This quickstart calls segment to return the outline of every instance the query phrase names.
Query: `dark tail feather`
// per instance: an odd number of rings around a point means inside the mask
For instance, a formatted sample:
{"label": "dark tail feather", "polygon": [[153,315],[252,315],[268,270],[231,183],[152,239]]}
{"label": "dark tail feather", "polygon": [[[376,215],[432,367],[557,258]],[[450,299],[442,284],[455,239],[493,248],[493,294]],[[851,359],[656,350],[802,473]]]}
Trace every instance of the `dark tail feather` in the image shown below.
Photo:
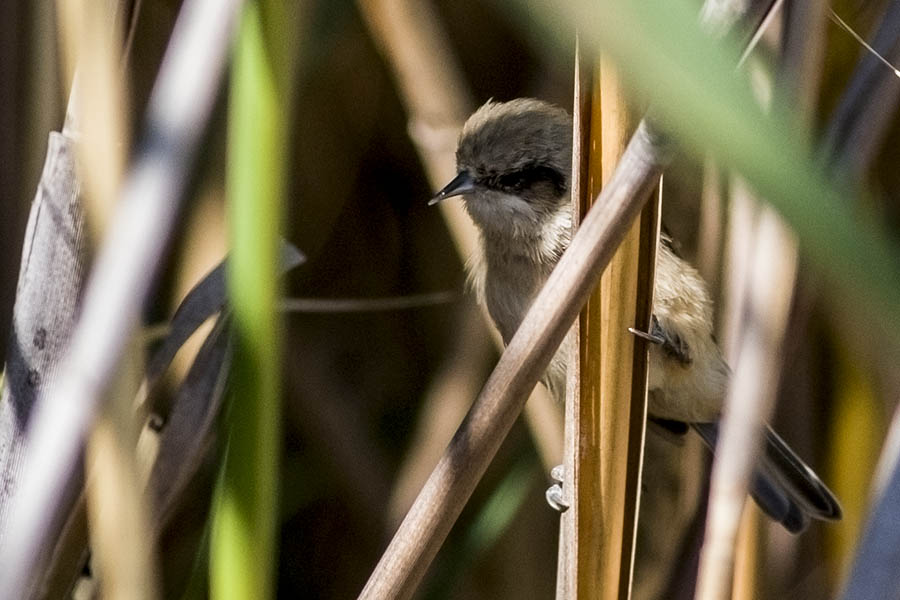
{"label": "dark tail feather", "polygon": [[[789,532],[798,533],[806,528],[810,517],[822,520],[835,520],[841,518],[841,508],[835,497],[812,470],[800,459],[774,431],[767,427],[765,449],[759,465],[754,472],[750,487],[750,494],[765,513],[774,520],[781,523]],[[691,424],[711,449],[715,448],[718,432],[718,423]]]}
{"label": "dark tail feather", "polygon": [[809,466],[805,464],[771,428],[767,427],[764,461],[781,484],[791,493],[793,497],[811,517],[821,520],[839,520],[842,516],[841,506],[834,495]]}

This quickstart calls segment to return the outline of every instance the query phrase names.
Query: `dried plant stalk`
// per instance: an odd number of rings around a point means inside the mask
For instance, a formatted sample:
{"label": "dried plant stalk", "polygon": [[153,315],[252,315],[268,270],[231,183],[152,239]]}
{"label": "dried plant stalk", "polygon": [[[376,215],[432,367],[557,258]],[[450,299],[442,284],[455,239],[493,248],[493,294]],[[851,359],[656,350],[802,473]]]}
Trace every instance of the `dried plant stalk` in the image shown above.
{"label": "dried plant stalk", "polygon": [[717,446],[711,482],[710,502],[695,599],[700,600],[725,599],[731,594],[735,546],[741,514],[746,501],[749,479],[755,464],[761,438],[763,422],[771,413],[778,382],[783,338],[787,322],[796,270],[796,260],[784,260],[785,249],[796,251],[796,243],[772,209],[766,206],[760,216],[748,284],[747,321],[741,340],[740,352],[723,412],[720,441]]}
{"label": "dried plant stalk", "polygon": [[[91,544],[92,570],[102,589],[104,598],[127,600],[152,599],[158,597],[157,574],[155,559],[155,540],[151,532],[148,503],[136,464],[135,447],[137,435],[132,404],[123,394],[122,398],[113,398],[99,418],[89,438],[86,453],[86,464],[91,475],[88,479],[86,492]],[[116,387],[121,393],[128,388],[125,384]]]}
{"label": "dried plant stalk", "polygon": [[[615,534],[607,540],[602,564],[609,578],[613,578],[618,567],[618,595],[609,588],[604,597],[629,598],[631,589],[640,491],[640,479],[644,442],[649,362],[646,343],[627,332],[629,327],[650,331],[656,250],[659,231],[659,194],[645,206],[638,221],[634,224],[601,279],[600,335],[599,356],[601,362],[600,383],[600,452],[601,494],[608,499],[602,508],[604,530]],[[608,185],[633,129],[629,111],[617,76],[610,62],[601,59],[601,162],[603,183]],[[582,351],[591,351],[590,338],[586,332],[587,343]],[[584,323],[591,326],[589,316]]]}
{"label": "dried plant stalk", "polygon": [[[567,361],[563,468],[568,483],[563,486],[563,499],[570,509],[561,516],[557,564],[556,599],[561,600],[574,597],[577,587],[577,566],[579,538],[578,517],[579,506],[575,501],[575,492],[579,487],[579,471],[574,467],[579,454],[572,449],[577,446],[579,421],[576,400],[580,395],[581,376],[580,372],[581,318],[579,314],[566,338]],[[584,58],[580,40],[576,37],[574,65],[572,176],[571,195],[573,228],[577,228],[582,219],[581,200],[586,195],[588,179],[588,156],[591,134],[591,108],[593,75],[591,62]]]}
{"label": "dried plant stalk", "polygon": [[[647,347],[634,341],[628,327],[649,328],[657,214],[655,202],[645,207],[643,217],[634,223],[601,278],[600,284],[580,316],[578,382],[567,400],[567,418],[577,421],[567,425],[566,480],[571,509],[563,515],[567,563],[563,579],[567,589],[558,588],[557,597],[602,598],[627,598],[630,592],[646,405]],[[608,182],[636,121],[627,106],[612,65],[600,59],[595,70],[591,107],[589,152],[573,159],[588,159],[587,194],[575,200],[586,209],[596,195],[599,182]],[[581,171],[576,162],[572,172]]]}
{"label": "dried plant stalk", "polygon": [[58,2],[60,42],[68,68],[74,72],[69,113],[69,127],[79,133],[79,152],[80,174],[85,190],[84,199],[88,226],[92,241],[96,245],[101,240],[114,206],[126,165],[126,150],[129,146],[126,80],[122,73],[123,23],[129,10],[130,1],[110,0],[86,2],[82,0]]}
{"label": "dried plant stalk", "polygon": [[[92,553],[92,569],[107,598],[156,598],[156,572],[149,516],[138,474],[135,452],[137,426],[131,400],[140,381],[143,361],[141,345],[131,342],[122,358],[105,410],[101,410],[87,446],[86,467],[90,475],[86,493]],[[104,2],[59,2],[61,46],[70,47],[77,58],[78,72],[73,84],[69,128],[79,130],[78,155],[84,190],[83,197],[92,246],[96,246],[104,234],[124,172],[128,144],[125,78],[121,70],[123,41],[119,37],[130,2],[110,0]]]}

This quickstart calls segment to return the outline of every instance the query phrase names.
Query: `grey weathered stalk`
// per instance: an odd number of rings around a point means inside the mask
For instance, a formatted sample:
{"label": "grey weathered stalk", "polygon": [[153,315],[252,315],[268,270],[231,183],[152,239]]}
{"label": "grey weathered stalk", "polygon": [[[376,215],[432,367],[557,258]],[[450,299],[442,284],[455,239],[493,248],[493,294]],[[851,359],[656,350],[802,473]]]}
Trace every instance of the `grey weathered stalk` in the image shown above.
{"label": "grey weathered stalk", "polygon": [[26,430],[35,401],[47,383],[55,378],[74,323],[77,303],[85,275],[87,244],[83,212],[80,202],[74,143],[67,135],[53,132],[49,138],[46,162],[29,218],[23,249],[12,330],[9,343],[0,409],[0,548],[7,535],[12,497],[24,473],[23,459],[26,446]]}

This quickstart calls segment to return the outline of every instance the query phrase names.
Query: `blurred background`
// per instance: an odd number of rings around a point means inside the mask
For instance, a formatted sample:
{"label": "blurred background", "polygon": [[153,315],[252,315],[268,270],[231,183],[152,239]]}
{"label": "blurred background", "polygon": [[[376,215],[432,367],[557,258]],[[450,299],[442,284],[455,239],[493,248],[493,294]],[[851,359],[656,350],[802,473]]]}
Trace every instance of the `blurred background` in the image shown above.
{"label": "blurred background", "polygon": [[[442,211],[425,205],[435,188],[420,127],[429,107],[415,104],[415,93],[456,104],[462,112],[440,126],[452,130],[482,102],[533,95],[571,109],[574,47],[550,50],[527,20],[505,3],[474,1],[374,3],[306,0],[293,122],[284,233],[309,259],[284,280],[285,297],[306,300],[283,312],[284,444],[278,589],[282,597],[349,598],[359,593],[401,518],[498,357],[466,285],[464,265]],[[839,524],[815,524],[798,538],[762,524],[753,553],[758,559],[755,598],[828,597],[841,580],[867,508],[870,481],[900,385],[894,347],[878,343],[879,332],[862,329],[826,296],[813,270],[802,268],[774,426],[834,489],[843,502],[846,517]],[[418,598],[549,598],[554,594],[558,517],[544,502],[548,459],[532,427],[519,420],[421,586]],[[8,338],[25,225],[45,154],[48,134],[62,127],[69,86],[60,67],[53,3],[3,0],[0,13],[0,337]],[[147,326],[164,323],[193,284],[224,257],[226,249],[224,202],[225,119],[223,93],[173,246],[144,315]],[[666,173],[663,220],[690,261],[699,266],[718,299],[729,264],[721,259],[728,216],[727,187],[700,155],[685,155]],[[131,95],[130,123],[138,123],[179,8],[176,0],[141,0],[127,73]],[[455,76],[443,85],[403,82],[397,30],[385,25],[402,21],[406,13],[414,23],[437,24],[422,35],[440,46],[439,59]],[[166,597],[180,597],[205,523],[202,500],[167,531],[159,549]],[[895,120],[868,177],[884,204],[864,207],[894,231],[900,218],[900,126]],[[818,124],[830,116],[862,49],[846,32],[829,22]],[[702,477],[695,477],[694,490],[685,493],[686,537],[660,597],[689,597],[702,521]],[[886,2],[839,1],[833,8],[864,37],[875,26]],[[762,44],[749,66],[765,78],[774,64],[772,45]],[[170,373],[173,384],[187,371],[198,337]],[[696,452],[678,468],[701,474],[709,459]],[[452,156],[453,143],[439,137],[434,153]]]}

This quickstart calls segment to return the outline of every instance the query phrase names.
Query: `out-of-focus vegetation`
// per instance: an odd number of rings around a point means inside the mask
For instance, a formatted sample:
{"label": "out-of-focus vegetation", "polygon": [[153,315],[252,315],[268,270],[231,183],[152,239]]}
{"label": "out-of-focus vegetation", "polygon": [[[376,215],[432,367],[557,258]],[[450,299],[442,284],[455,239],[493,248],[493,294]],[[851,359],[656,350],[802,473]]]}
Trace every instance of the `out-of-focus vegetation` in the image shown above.
{"label": "out-of-focus vegetation", "polygon": [[[191,576],[193,593],[204,589],[209,491],[219,479],[218,520],[212,534],[213,592],[266,595],[270,571],[278,597],[345,598],[358,594],[396,526],[397,474],[420,450],[412,441],[427,422],[442,445],[458,425],[422,403],[438,371],[459,348],[453,342],[465,319],[476,318],[461,262],[439,212],[425,205],[431,193],[393,75],[354,3],[304,0],[300,17],[278,13],[281,2],[266,0],[261,22],[255,1],[246,6],[227,92],[222,93],[171,253],[156,279],[156,293],[143,311],[147,327],[166,321],[189,288],[231,248],[230,281],[237,339],[225,471],[219,478],[214,463],[188,492],[199,500],[169,523],[159,542],[163,597],[178,597]],[[458,0],[450,2],[397,3],[406,10],[434,10],[476,103],[533,95],[571,108],[574,21],[579,21],[585,39],[606,47],[642,98],[655,97],[656,115],[690,150],[667,173],[662,217],[690,260],[697,252],[703,150],[744,171],[801,234],[801,246],[811,259],[798,292],[774,426],[838,491],[848,515],[841,524],[814,524],[804,536],[790,537],[778,528],[763,527],[758,597],[826,597],[838,589],[868,507],[870,474],[897,398],[898,258],[896,254],[900,122],[894,122],[871,170],[857,181],[820,168],[785,108],[765,120],[745,79],[732,75],[736,51],[721,52],[698,37],[674,34],[694,28],[696,7],[689,3],[608,3],[606,15],[577,2],[553,9]],[[514,428],[420,589],[422,598],[548,598],[554,593],[558,518],[544,503],[542,467],[528,428]],[[5,0],[0,7],[0,340],[7,337],[28,208],[35,191],[49,131],[61,127],[69,82],[63,80],[50,4]],[[131,124],[139,121],[180,4],[177,0],[141,0],[128,65]],[[284,312],[275,315],[278,231],[307,255],[307,262],[282,280],[286,297],[360,300],[356,309],[346,313]],[[814,122],[825,124],[862,50],[843,31],[829,23],[822,95]],[[702,527],[692,527],[665,598],[689,597]],[[448,302],[394,310],[366,310],[365,299],[450,291]],[[864,35],[876,24],[887,2],[841,2],[835,9]],[[194,339],[171,370],[171,396],[200,344]],[[465,375],[480,383],[492,367],[489,360]],[[234,584],[251,570],[246,557],[259,561],[261,575]],[[769,39],[758,52],[765,69],[775,43]],[[262,520],[262,533],[240,533],[248,520]],[[638,44],[637,20],[657,45]],[[169,403],[160,400],[158,417],[165,423]]]}
{"label": "out-of-focus vegetation", "polygon": [[229,297],[234,319],[234,349],[230,395],[226,411],[228,432],[220,483],[215,492],[210,555],[210,589],[212,598],[272,597],[274,585],[281,438],[279,357],[282,344],[277,314],[279,233],[286,161],[285,131],[290,118],[283,66],[275,60],[282,32],[272,26],[273,14],[266,14],[262,3],[248,2],[241,16],[235,49],[229,109],[226,183],[231,250],[228,266]]}

